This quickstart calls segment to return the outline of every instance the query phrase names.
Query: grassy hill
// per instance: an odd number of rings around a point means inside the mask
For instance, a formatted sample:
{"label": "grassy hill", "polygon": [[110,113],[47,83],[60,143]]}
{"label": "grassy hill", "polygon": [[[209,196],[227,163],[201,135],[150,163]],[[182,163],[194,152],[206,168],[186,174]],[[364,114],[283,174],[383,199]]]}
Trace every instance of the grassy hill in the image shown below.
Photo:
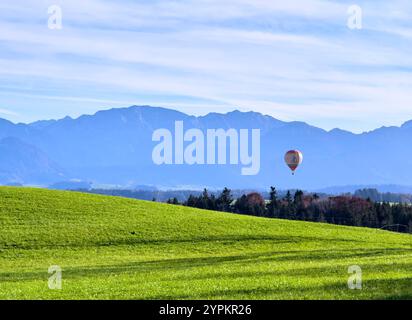
{"label": "grassy hill", "polygon": [[[183,207],[112,197],[37,189],[11,188],[0,188],[0,299],[82,299],[86,298],[119,299],[308,299],[381,299],[412,298],[412,236],[371,229],[344,227],[322,224],[267,219],[204,211]],[[59,264],[63,270],[63,290],[48,290],[48,267]],[[352,265],[359,265],[363,271],[363,290],[348,290],[348,267]]]}

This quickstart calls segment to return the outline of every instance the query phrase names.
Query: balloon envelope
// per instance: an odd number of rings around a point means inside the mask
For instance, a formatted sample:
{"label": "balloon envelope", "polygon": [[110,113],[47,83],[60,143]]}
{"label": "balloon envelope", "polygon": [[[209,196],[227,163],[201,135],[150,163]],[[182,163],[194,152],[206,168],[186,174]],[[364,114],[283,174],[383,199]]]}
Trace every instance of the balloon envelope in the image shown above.
{"label": "balloon envelope", "polygon": [[302,162],[303,160],[303,153],[297,150],[289,150],[285,155],[285,161],[289,168],[294,172]]}

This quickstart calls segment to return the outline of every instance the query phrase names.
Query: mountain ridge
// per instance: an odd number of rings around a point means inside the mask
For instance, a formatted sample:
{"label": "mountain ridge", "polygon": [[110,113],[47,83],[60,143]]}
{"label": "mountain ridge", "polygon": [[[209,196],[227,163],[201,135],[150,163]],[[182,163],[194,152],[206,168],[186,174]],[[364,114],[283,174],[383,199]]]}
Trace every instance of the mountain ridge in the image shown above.
{"label": "mountain ridge", "polygon": [[287,121],[281,120],[273,116],[254,111],[241,111],[236,109],[225,113],[213,112],[208,113],[205,115],[201,115],[197,116],[188,114],[184,112],[164,107],[147,105],[131,105],[133,106],[126,107],[114,108],[99,110],[94,113],[88,114],[83,114],[76,117],[66,116],[62,118],[55,119],[39,120],[34,121],[26,123],[20,122],[16,123],[12,121],[5,118],[0,118],[0,122],[5,121],[11,124],[16,125],[25,125],[37,127],[40,124],[52,124],[60,121],[67,120],[77,120],[84,117],[92,117],[97,115],[101,113],[117,111],[118,110],[126,110],[138,108],[153,109],[165,111],[172,111],[188,117],[198,118],[202,119],[214,115],[225,116],[233,114],[239,114],[246,115],[250,114],[257,115],[285,124],[303,124],[328,132],[338,131],[348,133],[355,135],[359,135],[366,134],[385,128],[407,128],[412,127],[412,120],[407,120],[399,126],[384,126],[378,127],[374,129],[357,133],[352,131],[340,128],[333,128],[329,130],[324,129],[303,121],[293,120],[295,121]]}
{"label": "mountain ridge", "polygon": [[[0,139],[12,137],[39,149],[54,163],[66,172],[65,179],[75,179],[103,184],[112,184],[125,186],[143,184],[171,187],[182,185],[188,185],[241,188],[266,188],[271,185],[287,188],[319,189],[336,185],[349,185],[412,184],[412,173],[398,168],[412,166],[412,152],[405,148],[412,137],[412,120],[399,127],[384,127],[368,132],[358,134],[340,129],[325,130],[299,121],[286,122],[257,112],[242,112],[237,110],[226,113],[212,113],[202,116],[194,116],[168,108],[135,105],[127,108],[115,108],[99,111],[92,115],[83,115],[76,118],[67,117],[57,120],[48,120],[38,121],[28,124],[14,124],[8,120],[0,121]],[[261,170],[257,176],[240,176],[240,165],[215,166],[156,166],[151,157],[153,148],[157,143],[152,141],[153,130],[164,128],[174,132],[174,121],[184,121],[184,129],[197,128],[201,130],[211,129],[261,129]],[[300,149],[304,154],[304,163],[293,178],[283,162],[283,154],[289,149]],[[8,183],[7,175],[3,175],[0,183]],[[47,179],[40,178],[36,183],[43,184]],[[394,153],[395,150],[402,150],[401,154]],[[23,176],[22,183],[27,183]]]}

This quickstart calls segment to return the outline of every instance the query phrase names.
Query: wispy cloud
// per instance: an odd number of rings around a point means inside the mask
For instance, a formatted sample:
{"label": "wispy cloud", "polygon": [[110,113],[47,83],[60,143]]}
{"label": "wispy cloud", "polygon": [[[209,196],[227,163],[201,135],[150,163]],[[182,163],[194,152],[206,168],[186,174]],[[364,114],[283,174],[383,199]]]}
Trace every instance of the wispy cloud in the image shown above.
{"label": "wispy cloud", "polygon": [[188,113],[203,114],[210,110],[226,112],[236,108],[259,111],[286,120],[303,120],[328,129],[336,126],[356,131],[366,130],[382,125],[399,124],[412,117],[410,89],[412,82],[412,3],[405,1],[359,1],[364,17],[362,30],[347,29],[347,9],[353,2],[345,1],[293,0],[289,1],[247,0],[116,1],[98,0],[83,1],[77,0],[53,1],[63,9],[63,30],[51,30],[47,28],[47,9],[51,2],[44,0],[25,0],[24,6],[14,1],[5,0],[0,3],[0,103],[14,114],[3,114],[16,121],[31,121],[36,119],[76,115],[101,108],[116,107],[122,103],[172,106]]}
{"label": "wispy cloud", "polygon": [[2,114],[8,116],[19,116],[19,114],[10,110],[5,109],[1,108],[0,109],[0,114]]}

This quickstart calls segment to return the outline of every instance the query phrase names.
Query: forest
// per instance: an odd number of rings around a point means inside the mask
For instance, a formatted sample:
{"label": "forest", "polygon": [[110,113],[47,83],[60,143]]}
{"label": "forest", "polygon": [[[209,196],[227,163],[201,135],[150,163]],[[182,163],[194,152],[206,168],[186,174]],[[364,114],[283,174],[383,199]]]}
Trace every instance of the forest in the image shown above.
{"label": "forest", "polygon": [[279,196],[275,187],[271,187],[267,200],[259,192],[252,192],[235,198],[230,189],[226,188],[218,194],[210,193],[206,189],[199,195],[190,195],[186,201],[180,202],[175,198],[167,200],[168,204],[181,205],[203,209],[263,217],[327,223],[341,225],[378,228],[399,232],[412,233],[412,206],[404,203],[394,203],[382,201],[375,201],[371,199],[353,195],[329,196],[320,196],[314,192],[306,194],[300,190],[293,192],[289,191],[283,196]]}

